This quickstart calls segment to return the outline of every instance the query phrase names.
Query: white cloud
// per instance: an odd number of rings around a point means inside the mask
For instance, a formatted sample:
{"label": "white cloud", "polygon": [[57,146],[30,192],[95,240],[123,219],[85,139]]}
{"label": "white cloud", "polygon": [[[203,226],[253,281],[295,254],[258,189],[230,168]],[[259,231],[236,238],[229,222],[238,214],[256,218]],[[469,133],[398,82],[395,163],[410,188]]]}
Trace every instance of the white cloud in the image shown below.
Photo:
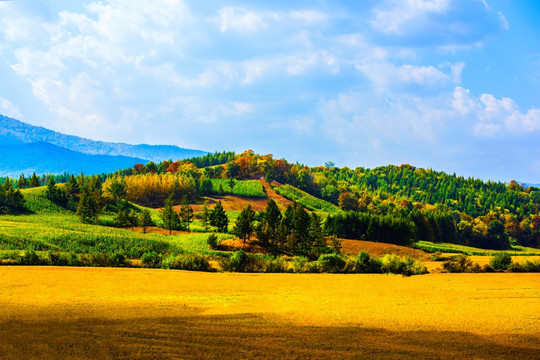
{"label": "white cloud", "polygon": [[371,26],[377,31],[385,33],[398,34],[404,33],[410,25],[424,20],[424,17],[430,14],[439,14],[448,10],[450,6],[450,0],[394,0],[386,2],[385,6],[381,9],[374,10],[374,18],[371,22]]}
{"label": "white cloud", "polygon": [[0,97],[0,112],[5,115],[9,117],[20,119],[22,118],[22,116],[17,106],[16,106],[10,101],[4,98]]}
{"label": "white cloud", "polygon": [[[369,61],[371,62],[361,63],[356,65],[356,69],[372,82],[377,90],[383,92],[400,86],[405,84],[415,84],[429,88],[434,88],[443,87],[449,84],[456,84],[460,82],[460,77],[464,64],[460,63],[452,65],[445,65],[438,68],[433,66],[420,66],[408,64],[397,66],[387,61]],[[445,73],[441,70],[446,67],[450,67],[449,73]]]}
{"label": "white cloud", "polygon": [[218,15],[220,24],[220,31],[225,32],[230,30],[237,31],[255,31],[266,27],[267,25],[263,19],[263,15],[257,13],[243,8],[225,7],[220,10]]}
{"label": "white cloud", "polygon": [[255,32],[270,27],[272,24],[279,23],[286,26],[298,26],[299,24],[311,26],[312,25],[318,25],[328,20],[328,14],[314,10],[292,10],[288,12],[256,11],[248,9],[244,7],[224,7],[219,10],[217,18],[215,21],[219,26],[221,32],[233,31],[244,32]]}
{"label": "white cloud", "polygon": [[502,27],[506,30],[509,30],[510,24],[509,26],[509,22],[502,12],[498,12],[498,13]]}

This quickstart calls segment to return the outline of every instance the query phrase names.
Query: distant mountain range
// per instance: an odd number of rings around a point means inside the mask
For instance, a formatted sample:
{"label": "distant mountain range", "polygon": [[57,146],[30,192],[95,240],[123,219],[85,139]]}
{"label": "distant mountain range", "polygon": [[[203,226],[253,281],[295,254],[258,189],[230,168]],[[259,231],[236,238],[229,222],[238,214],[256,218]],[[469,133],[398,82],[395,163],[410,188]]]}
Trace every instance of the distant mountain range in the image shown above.
{"label": "distant mountain range", "polygon": [[149,161],[158,162],[169,159],[178,160],[208,154],[205,151],[186,149],[171,145],[148,145],[144,144],[136,145],[98,141],[91,140],[75,136],[67,135],[44,128],[35,126],[7,117],[0,115],[0,176],[18,177],[20,174],[31,175],[34,171],[38,174],[52,173],[56,174],[65,172],[77,174],[81,172],[88,174],[111,172],[124,168],[130,167],[137,163],[145,163]]}

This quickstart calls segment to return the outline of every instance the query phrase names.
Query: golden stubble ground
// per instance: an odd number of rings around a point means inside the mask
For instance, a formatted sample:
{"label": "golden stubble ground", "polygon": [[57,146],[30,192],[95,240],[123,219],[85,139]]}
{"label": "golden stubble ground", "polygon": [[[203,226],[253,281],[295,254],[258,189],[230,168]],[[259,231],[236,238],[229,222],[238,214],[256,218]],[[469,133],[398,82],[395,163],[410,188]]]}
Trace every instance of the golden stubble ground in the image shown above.
{"label": "golden stubble ground", "polygon": [[0,358],[240,358],[251,357],[312,358],[353,358],[358,357],[385,358],[443,358],[457,356],[464,358],[540,358],[540,274],[434,274],[410,277],[390,275],[258,274],[204,273],[164,270],[92,268],[22,267],[0,267]]}

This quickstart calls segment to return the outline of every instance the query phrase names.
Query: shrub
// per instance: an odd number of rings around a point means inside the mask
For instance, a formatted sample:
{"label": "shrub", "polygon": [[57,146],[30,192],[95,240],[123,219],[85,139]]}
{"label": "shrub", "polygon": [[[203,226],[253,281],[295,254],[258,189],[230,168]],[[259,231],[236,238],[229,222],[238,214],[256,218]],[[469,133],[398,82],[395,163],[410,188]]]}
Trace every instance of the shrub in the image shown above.
{"label": "shrub", "polygon": [[287,264],[282,257],[279,257],[275,259],[267,262],[265,272],[270,273],[280,273],[285,272],[289,269],[288,268]]}
{"label": "shrub", "polygon": [[356,267],[356,272],[363,273],[379,273],[383,272],[382,269],[382,261],[377,258],[371,258],[370,254],[366,251],[361,251],[358,255],[356,259],[357,260]]}
{"label": "shrub", "polygon": [[345,260],[340,256],[336,254],[322,254],[317,261],[320,266],[321,272],[336,273],[343,272],[344,268],[346,264]]}
{"label": "shrub", "polygon": [[443,268],[447,271],[452,273],[475,272],[481,272],[482,270],[480,266],[476,263],[474,264],[467,256],[463,255],[458,255],[452,257],[448,260],[443,263]]}
{"label": "shrub", "polygon": [[218,245],[218,238],[216,234],[210,234],[207,239],[207,243],[210,247],[212,249],[216,249]]}
{"label": "shrub", "polygon": [[298,256],[293,258],[292,267],[293,272],[298,273],[308,272],[307,271],[306,267],[308,263],[309,262],[307,258],[302,256]]}
{"label": "shrub", "polygon": [[118,251],[115,251],[110,257],[110,265],[114,267],[118,267],[127,266],[128,264],[125,256],[122,252]]}
{"label": "shrub", "polygon": [[15,261],[16,264],[25,265],[42,265],[46,263],[46,261],[43,261],[32,248],[28,250],[25,250],[23,254],[18,256]]}
{"label": "shrub", "polygon": [[521,263],[511,263],[507,269],[508,272],[540,272],[540,261],[531,261],[527,260]]}
{"label": "shrub", "polygon": [[510,254],[504,252],[500,252],[496,254],[495,254],[493,258],[490,260],[490,264],[493,269],[496,270],[507,270],[508,268],[512,263],[512,258]]}
{"label": "shrub", "polygon": [[211,271],[212,269],[207,259],[203,255],[197,254],[180,254],[173,258],[168,264],[168,268],[171,269],[187,270],[196,271]]}
{"label": "shrub", "polygon": [[49,263],[52,265],[57,266],[63,266],[76,265],[77,261],[76,262],[70,261],[73,255],[78,261],[77,255],[73,254],[65,255],[58,253],[60,252],[55,252],[49,251],[48,254]]}
{"label": "shrub", "polygon": [[150,252],[148,252],[143,254],[141,258],[141,264],[145,267],[153,268],[157,268],[160,267],[161,263],[161,257],[154,251]]}
{"label": "shrub", "polygon": [[239,250],[235,252],[234,252],[230,258],[230,262],[231,270],[237,272],[245,272],[245,268],[248,261],[248,256],[243,250]]}

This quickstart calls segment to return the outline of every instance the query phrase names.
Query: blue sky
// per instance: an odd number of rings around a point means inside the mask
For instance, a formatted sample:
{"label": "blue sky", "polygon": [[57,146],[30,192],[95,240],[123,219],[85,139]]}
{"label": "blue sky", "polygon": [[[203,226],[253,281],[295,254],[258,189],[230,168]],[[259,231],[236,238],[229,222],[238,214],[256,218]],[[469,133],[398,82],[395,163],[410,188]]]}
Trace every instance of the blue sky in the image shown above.
{"label": "blue sky", "polygon": [[540,5],[535,1],[487,0],[317,1],[247,1],[115,0],[61,1],[24,0],[0,2],[0,113],[32,124],[98,140],[133,143],[170,144],[209,151],[250,149],[314,166],[331,160],[339,166],[364,167],[406,163],[484,179],[540,183]]}

